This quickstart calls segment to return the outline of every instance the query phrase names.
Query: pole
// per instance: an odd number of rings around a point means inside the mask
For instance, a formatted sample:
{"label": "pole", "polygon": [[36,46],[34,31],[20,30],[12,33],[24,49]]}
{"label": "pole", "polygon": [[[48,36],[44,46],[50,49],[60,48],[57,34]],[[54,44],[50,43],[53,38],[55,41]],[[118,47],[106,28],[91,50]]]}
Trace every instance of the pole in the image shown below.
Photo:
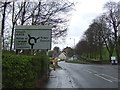
{"label": "pole", "polygon": [[74,39],[74,49],[73,47],[74,51],[74,55],[73,60],[75,56],[75,37]]}
{"label": "pole", "polygon": [[75,37],[74,39],[74,49],[75,47]]}
{"label": "pole", "polygon": [[73,58],[74,60],[75,52],[75,38],[71,38],[69,39],[73,39],[74,43],[73,50]]}
{"label": "pole", "polygon": [[[47,65],[46,70],[47,70],[46,73],[46,77],[48,80],[49,76],[49,72],[50,74],[49,69],[49,64],[47,60],[47,64],[46,67]],[[48,49],[46,49],[46,54],[48,57]]]}

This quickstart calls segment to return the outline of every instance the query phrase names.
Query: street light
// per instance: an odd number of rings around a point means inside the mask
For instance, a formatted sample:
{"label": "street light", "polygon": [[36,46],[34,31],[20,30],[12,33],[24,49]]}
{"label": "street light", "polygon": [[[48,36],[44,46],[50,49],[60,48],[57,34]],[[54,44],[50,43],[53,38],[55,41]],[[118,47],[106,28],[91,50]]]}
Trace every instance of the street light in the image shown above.
{"label": "street light", "polygon": [[73,52],[73,60],[75,56],[75,38],[71,38],[69,39],[73,39],[74,43],[73,49],[74,47]]}
{"label": "street light", "polygon": [[69,38],[74,40],[74,46],[73,46],[75,49],[75,38]]}

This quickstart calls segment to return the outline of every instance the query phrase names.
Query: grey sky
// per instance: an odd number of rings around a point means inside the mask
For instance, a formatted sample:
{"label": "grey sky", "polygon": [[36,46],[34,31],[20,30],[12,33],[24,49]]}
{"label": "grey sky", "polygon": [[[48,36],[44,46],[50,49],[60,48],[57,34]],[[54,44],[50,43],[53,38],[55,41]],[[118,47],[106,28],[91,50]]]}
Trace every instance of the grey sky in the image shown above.
{"label": "grey sky", "polygon": [[[60,42],[62,43],[54,44],[52,45],[52,49],[55,46],[61,47],[59,48],[62,49],[66,47],[67,46],[74,47],[74,41],[75,39],[75,44],[79,43],[78,42],[82,37],[82,36],[89,26],[91,22],[92,24],[92,20],[101,15],[104,11],[103,7],[106,2],[111,1],[109,0],[70,0],[68,1],[73,1],[77,2],[75,8],[77,10],[73,11],[72,15],[70,19],[70,23],[68,33],[66,34],[68,34],[66,38],[66,42],[64,43]],[[113,0],[114,2],[118,2],[120,0]]]}

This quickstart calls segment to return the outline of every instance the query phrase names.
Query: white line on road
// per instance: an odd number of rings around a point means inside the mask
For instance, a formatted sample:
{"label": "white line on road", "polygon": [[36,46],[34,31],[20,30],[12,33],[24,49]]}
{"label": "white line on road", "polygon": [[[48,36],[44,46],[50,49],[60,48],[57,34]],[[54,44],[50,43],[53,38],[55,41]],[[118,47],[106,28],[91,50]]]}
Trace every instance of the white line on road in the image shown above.
{"label": "white line on road", "polygon": [[93,73],[89,71],[88,71],[86,72]]}
{"label": "white line on road", "polygon": [[114,80],[115,81],[120,82],[120,80],[117,80],[119,79],[114,77],[104,74],[100,74],[102,75],[110,78]]}
{"label": "white line on road", "polygon": [[101,76],[97,74],[93,74],[107,81],[112,82],[112,81]]}
{"label": "white line on road", "polygon": [[92,73],[96,73],[97,75],[98,72],[94,70],[88,69],[88,71]]}
{"label": "white line on road", "polygon": [[113,79],[118,80],[118,79],[111,76],[105,74],[101,74],[101,75],[109,77]]}

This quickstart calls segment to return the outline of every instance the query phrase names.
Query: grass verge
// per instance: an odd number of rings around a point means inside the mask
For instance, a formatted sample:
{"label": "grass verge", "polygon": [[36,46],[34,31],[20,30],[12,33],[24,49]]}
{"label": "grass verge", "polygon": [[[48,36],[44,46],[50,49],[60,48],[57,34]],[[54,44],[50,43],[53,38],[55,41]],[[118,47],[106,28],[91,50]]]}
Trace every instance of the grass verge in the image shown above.
{"label": "grass verge", "polygon": [[88,62],[84,62],[76,61],[65,61],[68,63],[73,63],[84,64],[88,64]]}
{"label": "grass verge", "polygon": [[110,63],[96,63],[90,62],[86,62],[74,61],[66,61],[67,63],[71,63],[84,64],[112,64]]}

